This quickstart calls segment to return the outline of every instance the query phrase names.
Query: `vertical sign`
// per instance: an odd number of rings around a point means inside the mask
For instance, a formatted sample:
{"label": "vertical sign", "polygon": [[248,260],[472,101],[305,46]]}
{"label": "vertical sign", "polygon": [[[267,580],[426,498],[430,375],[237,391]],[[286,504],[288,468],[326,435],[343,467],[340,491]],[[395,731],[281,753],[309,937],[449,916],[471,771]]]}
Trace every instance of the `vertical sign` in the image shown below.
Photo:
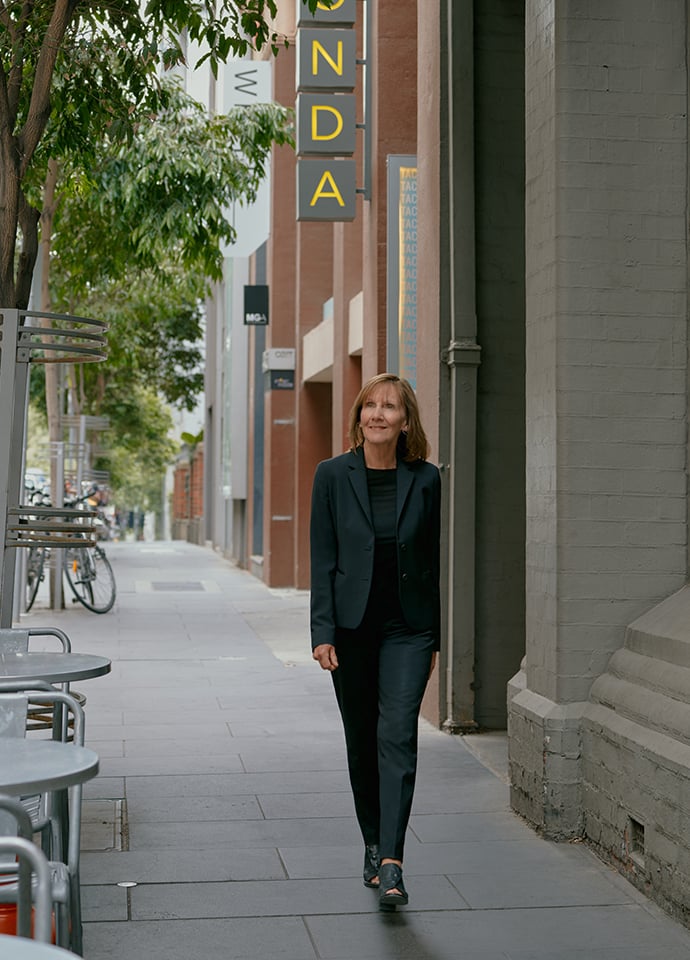
{"label": "vertical sign", "polygon": [[356,36],[353,28],[356,18],[356,0],[334,0],[330,8],[318,3],[314,16],[297,0],[297,18],[298,28],[296,49],[297,69],[297,219],[301,221],[348,221],[354,219],[356,212],[356,172],[354,159],[350,159],[355,149],[356,111],[353,91],[356,80]]}
{"label": "vertical sign", "polygon": [[269,289],[267,285],[244,285],[244,325],[263,326],[268,325],[269,321]]}
{"label": "vertical sign", "polygon": [[388,156],[388,226],[387,303],[388,367],[416,387],[417,325],[417,169],[415,156]]}

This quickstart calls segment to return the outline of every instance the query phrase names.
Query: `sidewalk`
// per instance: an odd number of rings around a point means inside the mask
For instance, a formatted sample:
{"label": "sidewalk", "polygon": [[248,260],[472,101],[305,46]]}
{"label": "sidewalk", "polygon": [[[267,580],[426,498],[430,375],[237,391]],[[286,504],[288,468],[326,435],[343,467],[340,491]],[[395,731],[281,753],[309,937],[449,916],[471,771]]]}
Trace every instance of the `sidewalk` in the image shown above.
{"label": "sidewalk", "polygon": [[376,894],[361,883],[362,848],[347,780],[344,745],[330,680],[309,658],[306,593],[272,590],[207,549],[177,542],[113,544],[107,548],[119,583],[114,611],[101,617],[75,607],[55,615],[38,605],[23,621],[28,625],[52,623],[68,631],[76,651],[105,654],[114,660],[111,675],[76,685],[87,697],[87,743],[101,755],[101,773],[86,789],[82,874],[86,960],[578,960],[679,960],[690,957],[690,933],[667,917],[580,844],[551,844],[541,839],[509,810],[504,737],[451,738],[422,722],[418,785],[406,850],[405,873],[411,904],[391,915],[378,912]]}

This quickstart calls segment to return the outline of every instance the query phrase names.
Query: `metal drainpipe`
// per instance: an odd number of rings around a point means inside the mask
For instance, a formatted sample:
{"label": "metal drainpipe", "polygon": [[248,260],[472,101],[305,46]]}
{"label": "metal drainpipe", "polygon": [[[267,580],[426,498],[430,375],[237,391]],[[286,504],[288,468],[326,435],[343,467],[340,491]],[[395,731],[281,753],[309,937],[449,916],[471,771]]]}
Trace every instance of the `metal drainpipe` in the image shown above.
{"label": "metal drainpipe", "polygon": [[448,505],[450,537],[447,558],[448,627],[445,684],[445,718],[441,728],[452,733],[470,732],[478,727],[474,717],[475,625],[475,549],[477,368],[480,362],[480,348],[477,342],[475,271],[474,85],[474,29],[473,2],[459,4],[446,0],[447,90],[448,223],[447,227],[449,341],[441,356],[449,368],[448,389],[448,466],[450,487]]}

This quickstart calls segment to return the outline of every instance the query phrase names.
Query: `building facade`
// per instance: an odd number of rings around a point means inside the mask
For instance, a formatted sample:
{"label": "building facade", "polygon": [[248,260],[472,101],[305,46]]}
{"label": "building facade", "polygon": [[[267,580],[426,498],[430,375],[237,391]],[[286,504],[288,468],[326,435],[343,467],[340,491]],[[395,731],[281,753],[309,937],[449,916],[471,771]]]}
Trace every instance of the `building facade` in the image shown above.
{"label": "building facade", "polygon": [[[234,523],[224,545],[210,524],[208,538],[273,586],[309,587],[308,527],[311,480],[318,461],[344,451],[347,412],[363,380],[387,368],[413,381],[443,481],[443,650],[424,708],[427,717],[450,733],[508,726],[512,806],[550,838],[584,838],[674,914],[685,919],[690,870],[690,790],[690,648],[687,537],[687,258],[688,142],[687,8],[681,0],[408,0],[356,0],[358,133],[354,155],[358,184],[354,220],[317,222],[296,220],[296,153],[284,147],[274,153],[271,175],[268,238],[247,261],[243,282],[269,286],[270,322],[243,330],[245,380],[238,398],[247,433],[232,442],[233,456],[246,466],[246,484],[227,488]],[[295,45],[273,62],[273,96],[290,107],[296,103]],[[289,1],[280,5],[278,29],[295,38],[295,8]],[[219,459],[206,443],[207,471]],[[222,348],[213,369],[223,370]]]}

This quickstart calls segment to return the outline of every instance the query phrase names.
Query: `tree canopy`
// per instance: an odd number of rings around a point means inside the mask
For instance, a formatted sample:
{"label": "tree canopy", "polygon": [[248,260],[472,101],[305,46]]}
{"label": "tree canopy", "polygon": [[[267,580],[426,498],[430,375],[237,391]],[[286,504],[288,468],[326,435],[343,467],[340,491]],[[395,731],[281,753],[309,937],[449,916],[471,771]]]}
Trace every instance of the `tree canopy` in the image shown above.
{"label": "tree canopy", "polygon": [[[232,54],[238,55],[269,45],[276,51],[282,41],[271,26],[277,11],[276,0],[147,0],[112,0],[107,5],[89,0],[16,0],[0,4],[0,248],[0,305],[27,307],[38,250],[39,207],[31,202],[31,187],[43,181],[43,166],[49,157],[81,150],[86,153],[107,128],[110,136],[130,137],[132,109],[148,104],[155,114],[161,106],[160,69],[185,62],[184,39],[200,45],[213,71]],[[302,0],[313,11],[318,0]]]}

